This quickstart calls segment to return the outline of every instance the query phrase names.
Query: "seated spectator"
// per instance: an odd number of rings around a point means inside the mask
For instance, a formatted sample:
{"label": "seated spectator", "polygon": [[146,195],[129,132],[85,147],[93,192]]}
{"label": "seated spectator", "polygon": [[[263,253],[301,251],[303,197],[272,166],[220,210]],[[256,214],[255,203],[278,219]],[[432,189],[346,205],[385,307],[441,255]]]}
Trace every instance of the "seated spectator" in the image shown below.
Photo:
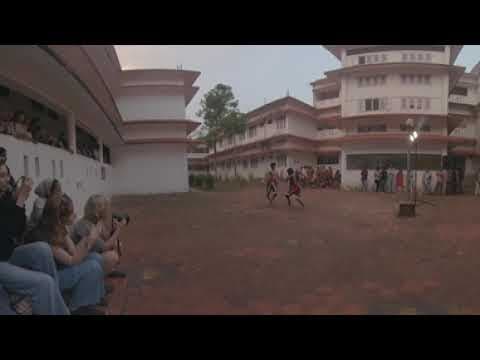
{"label": "seated spectator", "polygon": [[74,243],[79,243],[81,239],[88,235],[91,230],[94,226],[99,226],[100,230],[100,237],[92,250],[102,254],[102,265],[106,274],[110,277],[125,277],[126,275],[119,271],[114,271],[114,269],[119,262],[119,251],[121,251],[121,244],[119,238],[122,226],[126,223],[120,223],[113,219],[112,214],[110,201],[103,195],[93,195],[88,199],[84,209],[84,217],[74,225],[71,231],[71,237]]}
{"label": "seated spectator", "polygon": [[32,181],[27,178],[18,186],[16,191],[12,191],[9,185],[10,174],[4,163],[0,167],[0,284],[7,293],[13,293],[31,299],[32,313],[40,315],[68,315],[69,311],[64,302],[58,286],[58,276],[50,247],[43,243],[34,243],[16,247],[15,240],[22,236],[26,225],[25,204],[31,191]]}
{"label": "seated spectator", "polygon": [[101,264],[101,255],[89,252],[95,244],[99,236],[98,227],[92,227],[90,233],[84,237],[75,245],[68,234],[67,227],[73,225],[75,218],[72,200],[65,194],[58,198],[52,196],[48,199],[41,222],[28,235],[29,241],[47,241],[50,245],[57,265],[60,291],[71,291],[71,298],[69,305],[72,315],[104,315],[104,312],[96,308],[105,295],[104,274]]}
{"label": "seated spectator", "polygon": [[27,140],[31,141],[32,140],[32,136],[30,132],[28,132],[29,123],[26,119],[25,117],[25,113],[22,111],[18,111],[13,115],[12,122],[14,125],[14,135],[18,138],[23,140]]}
{"label": "seated spectator", "polygon": [[42,217],[45,205],[48,199],[54,196],[60,198],[62,194],[62,189],[61,185],[59,181],[55,179],[47,178],[42,181],[35,189],[34,192],[37,196],[37,198],[34,203],[28,222],[27,231],[31,230],[39,224]]}

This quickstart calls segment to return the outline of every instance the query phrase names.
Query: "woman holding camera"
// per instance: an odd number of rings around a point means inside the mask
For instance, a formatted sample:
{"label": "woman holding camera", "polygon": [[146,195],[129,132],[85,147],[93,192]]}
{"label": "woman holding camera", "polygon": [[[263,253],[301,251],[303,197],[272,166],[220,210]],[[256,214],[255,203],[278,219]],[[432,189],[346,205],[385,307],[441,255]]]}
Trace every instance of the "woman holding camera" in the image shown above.
{"label": "woman holding camera", "polygon": [[96,226],[92,228],[88,236],[83,237],[75,246],[68,233],[67,227],[73,225],[75,217],[73,202],[66,194],[59,197],[52,196],[48,199],[40,223],[27,237],[31,241],[46,241],[50,244],[57,266],[60,291],[71,291],[71,299],[69,306],[73,315],[104,315],[104,312],[95,307],[100,303],[105,294],[104,277],[103,269],[98,260],[99,254],[89,252],[94,245],[98,237],[98,230]]}
{"label": "woman holding camera", "polygon": [[87,201],[84,210],[84,217],[73,226],[71,233],[72,240],[77,243],[82,237],[87,236],[92,228],[96,226],[100,228],[98,239],[92,249],[102,255],[102,265],[106,274],[111,277],[125,277],[124,273],[117,271],[113,271],[118,264],[121,250],[121,244],[119,238],[121,232],[121,228],[126,224],[126,220],[120,221],[113,218],[109,199],[102,195],[92,195]]}
{"label": "woman holding camera", "polygon": [[58,286],[58,276],[50,247],[44,243],[34,243],[16,247],[16,240],[22,237],[26,227],[25,203],[31,193],[32,183],[31,179],[20,179],[21,183],[14,188],[10,186],[10,173],[5,163],[0,163],[0,284],[8,292],[31,298],[33,314],[44,315],[68,315],[69,311],[64,302]]}

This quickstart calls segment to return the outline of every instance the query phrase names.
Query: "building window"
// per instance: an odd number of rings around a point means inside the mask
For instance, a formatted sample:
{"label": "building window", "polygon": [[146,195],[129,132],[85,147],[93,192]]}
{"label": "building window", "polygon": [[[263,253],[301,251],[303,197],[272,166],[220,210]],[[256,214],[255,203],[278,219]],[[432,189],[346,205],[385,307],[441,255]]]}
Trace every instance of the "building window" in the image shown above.
{"label": "building window", "polygon": [[428,124],[423,124],[420,130],[421,131],[426,132],[430,132],[431,130],[431,126]]}
{"label": "building window", "polygon": [[425,75],[424,78],[425,85],[426,84],[430,85],[431,83],[431,77],[430,75]]}
{"label": "building window", "polygon": [[[374,169],[378,166],[383,166],[389,164],[392,168],[399,169],[399,168],[406,169],[407,165],[407,160],[405,154],[353,154],[346,156],[346,164],[347,170],[360,170],[366,167],[368,169]],[[412,167],[415,169],[426,170],[424,169],[435,170],[439,170],[441,166],[441,155],[417,154],[412,162]]]}
{"label": "building window", "polygon": [[250,167],[253,168],[257,168],[258,166],[258,159],[254,158],[250,160]]}
{"label": "building window", "polygon": [[233,144],[233,136],[230,136],[228,139],[228,144],[231,145]]}
{"label": "building window", "polygon": [[24,171],[24,176],[28,177],[29,175],[29,160],[28,156],[25,155],[23,159]]}
{"label": "building window", "polygon": [[365,84],[366,86],[370,86],[370,77],[366,77],[365,80]]}
{"label": "building window", "polygon": [[387,62],[387,55],[386,54],[382,54],[382,62]]}
{"label": "building window", "polygon": [[415,109],[415,105],[414,98],[409,98],[409,109]]}
{"label": "building window", "polygon": [[365,64],[365,56],[359,56],[358,60],[359,64]]}
{"label": "building window", "polygon": [[357,130],[359,133],[372,132],[386,132],[386,125],[384,124],[378,124],[376,125],[359,125],[357,129]]}
{"label": "building window", "polygon": [[64,178],[64,173],[63,160],[60,160],[60,178]]}
{"label": "building window", "polygon": [[39,157],[35,157],[35,174],[36,178],[39,178],[40,176],[40,168]]}
{"label": "building window", "polygon": [[411,62],[415,62],[415,55],[416,54],[412,53],[410,55],[410,60]]}
{"label": "building window", "polygon": [[245,139],[245,135],[246,134],[242,133],[238,135],[240,143],[241,141],[242,143]]}
{"label": "building window", "polygon": [[106,168],[102,166],[101,169],[101,178],[102,180],[106,180]]}
{"label": "building window", "polygon": [[376,54],[374,56],[374,62],[377,63],[379,62],[379,56],[380,55]]}
{"label": "building window", "polygon": [[249,138],[255,137],[256,135],[256,126],[252,126],[254,127],[251,127],[248,129],[249,133]]}
{"label": "building window", "polygon": [[424,99],[425,101],[425,109],[428,110],[430,109],[430,98],[426,98]]}
{"label": "building window", "polygon": [[425,60],[428,62],[431,62],[432,60],[430,52],[429,54],[428,52],[425,56]]}
{"label": "building window", "polygon": [[406,109],[407,107],[407,100],[406,98],[402,98],[401,101],[401,107],[402,109]]}
{"label": "building window", "polygon": [[402,55],[402,61],[404,62],[408,61],[408,54],[404,53]]}
{"label": "building window", "polygon": [[331,165],[338,164],[339,162],[339,156],[337,155],[326,155],[322,156],[319,156],[317,159],[317,164],[320,165]]}
{"label": "building window", "polygon": [[360,77],[356,80],[358,80],[358,87],[362,87],[363,85],[363,79],[364,78]]}
{"label": "building window", "polygon": [[415,75],[409,75],[409,84],[414,84],[415,82]]}
{"label": "building window", "polygon": [[417,98],[417,110],[421,110],[422,108],[422,98]]}
{"label": "building window", "polygon": [[381,75],[380,78],[380,83],[383,85],[387,84],[386,83],[386,75]]}
{"label": "building window", "polygon": [[463,96],[468,96],[468,89],[464,87],[454,87],[451,93],[451,94]]}
{"label": "building window", "polygon": [[243,160],[242,163],[244,169],[247,169],[248,167],[248,161],[247,160]]}
{"label": "building window", "polygon": [[369,64],[371,63],[371,56],[369,55],[367,56],[366,57],[366,63]]}
{"label": "building window", "polygon": [[281,155],[277,157],[277,166],[280,167],[286,167],[287,163],[287,159],[286,155]]}
{"label": "building window", "polygon": [[401,77],[401,82],[402,84],[406,84],[406,80],[407,76],[404,74],[402,74]]}
{"label": "building window", "polygon": [[285,129],[286,125],[286,119],[284,118],[282,119],[277,119],[276,122],[276,127],[278,130]]}
{"label": "building window", "polygon": [[420,52],[417,56],[417,58],[419,62],[423,62],[423,54],[421,53]]}
{"label": "building window", "polygon": [[422,84],[423,82],[423,77],[424,79],[423,75],[419,75],[418,74],[417,79],[418,84]]}

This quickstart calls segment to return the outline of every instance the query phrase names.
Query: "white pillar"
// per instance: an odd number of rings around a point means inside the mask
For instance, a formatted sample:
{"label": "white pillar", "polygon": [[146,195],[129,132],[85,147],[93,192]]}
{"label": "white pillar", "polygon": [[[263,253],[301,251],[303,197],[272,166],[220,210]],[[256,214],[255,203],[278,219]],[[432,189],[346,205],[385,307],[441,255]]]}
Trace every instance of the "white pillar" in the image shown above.
{"label": "white pillar", "polygon": [[100,163],[104,164],[103,153],[103,141],[100,139],[98,139],[99,149],[99,159]]}
{"label": "white pillar", "polygon": [[67,125],[68,147],[75,155],[77,151],[76,136],[76,123],[75,118],[73,113],[69,113],[67,117]]}

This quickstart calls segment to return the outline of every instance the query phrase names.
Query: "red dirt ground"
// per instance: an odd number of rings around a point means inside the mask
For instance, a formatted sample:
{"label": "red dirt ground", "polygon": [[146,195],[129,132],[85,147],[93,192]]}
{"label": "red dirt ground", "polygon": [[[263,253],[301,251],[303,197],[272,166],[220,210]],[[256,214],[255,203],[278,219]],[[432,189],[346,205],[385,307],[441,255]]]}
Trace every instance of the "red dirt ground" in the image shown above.
{"label": "red dirt ground", "polygon": [[132,221],[122,236],[125,252],[120,269],[128,273],[127,280],[118,282],[108,311],[113,314],[480,314],[480,284],[476,280],[480,269],[479,244],[479,199],[469,196],[428,198],[435,206],[420,204],[417,218],[401,219],[394,215],[395,195],[385,194],[342,192],[331,190],[304,190],[306,209],[288,209],[285,198],[279,197],[272,208],[266,203],[262,187],[251,187],[231,192],[194,192],[169,196],[127,197],[115,199],[114,207],[130,213]]}

